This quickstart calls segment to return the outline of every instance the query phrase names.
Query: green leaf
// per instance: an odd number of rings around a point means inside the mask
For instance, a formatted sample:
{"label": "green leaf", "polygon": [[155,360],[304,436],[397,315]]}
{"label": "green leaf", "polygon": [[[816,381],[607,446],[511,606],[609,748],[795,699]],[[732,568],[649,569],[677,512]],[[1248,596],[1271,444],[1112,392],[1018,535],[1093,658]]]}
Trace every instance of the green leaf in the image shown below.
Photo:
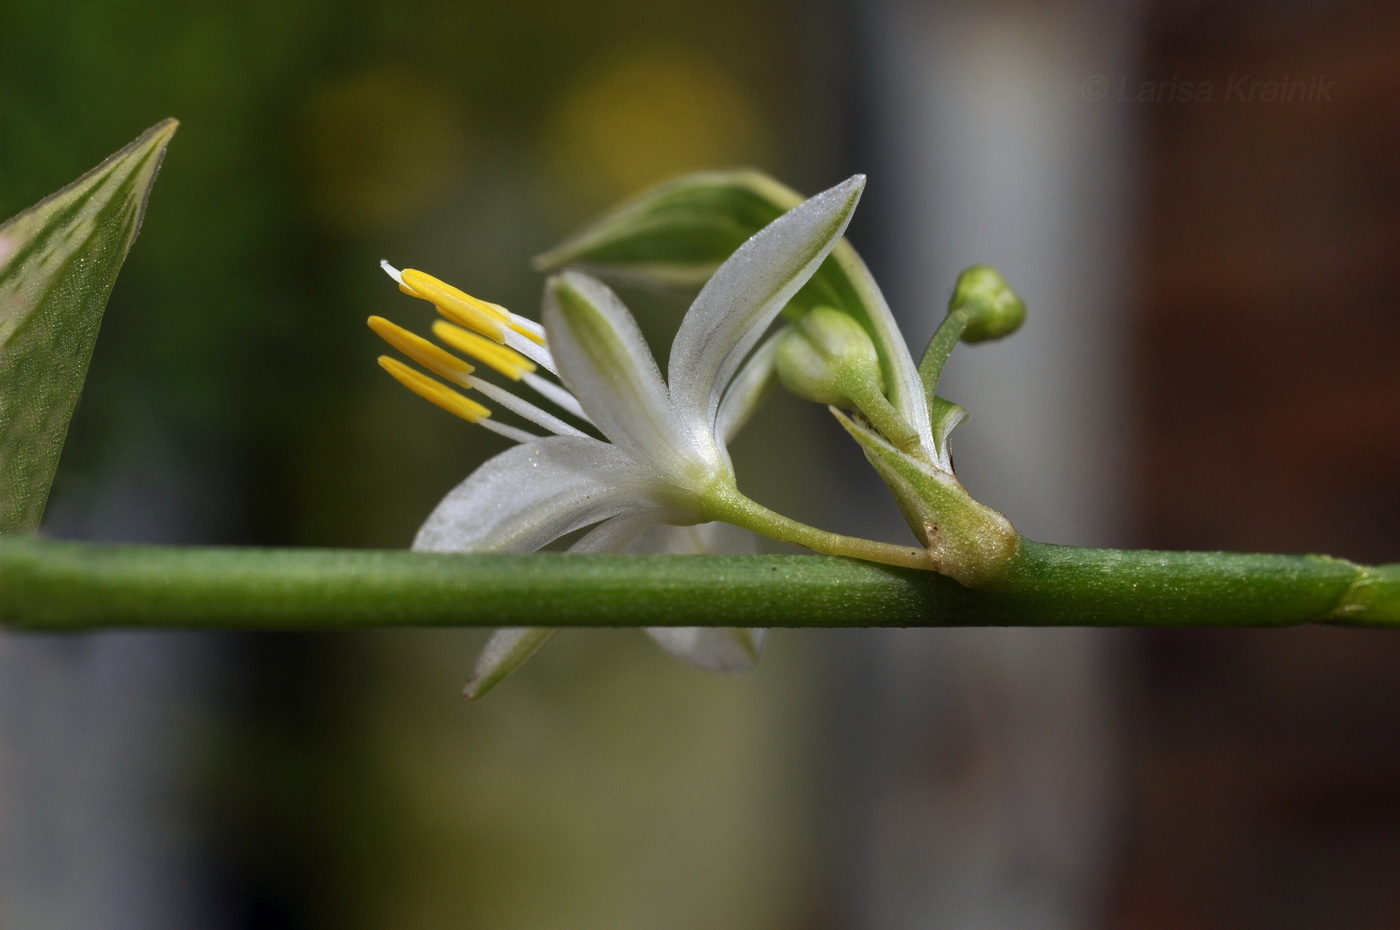
{"label": "green leaf", "polygon": [[[620,206],[553,250],[534,259],[539,271],[575,266],[609,278],[667,287],[699,287],[748,237],[803,201],[802,195],[758,171],[741,171],[692,174],[659,186]],[[791,299],[784,312],[794,318],[818,306],[832,307],[855,318],[869,334],[878,351],[887,396],[893,406],[911,422],[928,422],[922,388],[889,308],[865,264],[848,241],[843,239],[804,287]]]}
{"label": "green leaf", "polygon": [[615,209],[560,246],[535,258],[535,267],[545,272],[573,265],[612,278],[670,287],[697,288],[750,236],[804,199],[796,192],[756,171],[700,173],[683,177],[650,190]]}
{"label": "green leaf", "polygon": [[71,417],[80,394],[104,310],[121,265],[140,228],[149,193],[169,141],[179,124],[173,118],[158,124],[78,180],[0,226],[0,533],[35,531],[39,526]]}

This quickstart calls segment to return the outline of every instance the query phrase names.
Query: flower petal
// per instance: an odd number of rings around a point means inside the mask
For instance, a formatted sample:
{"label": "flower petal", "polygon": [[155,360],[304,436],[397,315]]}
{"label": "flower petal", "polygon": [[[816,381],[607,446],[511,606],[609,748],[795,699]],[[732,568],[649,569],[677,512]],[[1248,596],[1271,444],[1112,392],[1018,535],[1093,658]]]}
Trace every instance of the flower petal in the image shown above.
{"label": "flower petal", "polygon": [[821,264],[843,234],[864,186],[864,176],[858,175],[812,198],[775,220],[744,243],[713,275],[692,304],[675,337],[669,361],[669,384],[674,404],[684,413],[694,415],[706,429],[714,428],[721,396],[729,381],[774,318]]}
{"label": "flower petal", "polygon": [[514,447],[486,462],[439,503],[417,534],[413,547],[417,551],[534,551],[569,532],[644,506],[654,498],[651,474],[638,468],[624,450],[588,437],[547,437]]}
{"label": "flower petal", "polygon": [[767,633],[767,629],[723,628],[647,628],[646,632],[656,643],[672,655],[691,665],[714,672],[729,673],[748,670],[758,662]]}
{"label": "flower petal", "polygon": [[658,511],[652,507],[617,515],[596,526],[571,546],[568,551],[575,553],[616,553],[629,549],[631,543],[640,535],[657,524]]}
{"label": "flower petal", "polygon": [[556,628],[504,628],[493,631],[479,656],[473,672],[464,689],[464,695],[470,700],[477,700],[526,661],[557,632]]}
{"label": "flower petal", "polygon": [[602,283],[580,272],[565,272],[550,279],[546,286],[543,316],[549,340],[564,383],[578,399],[588,417],[613,442],[631,453],[637,461],[651,464],[667,474],[685,474],[697,457],[694,438],[682,429],[651,351],[631,314],[613,292]]}
{"label": "flower petal", "polygon": [[892,404],[919,438],[920,444],[931,458],[938,454],[938,444],[930,445],[930,416],[926,397],[917,367],[884,296],[862,259],[848,242],[834,250],[834,259],[840,265],[856,296],[856,305],[862,309],[881,359],[881,365],[885,378],[885,393]]}

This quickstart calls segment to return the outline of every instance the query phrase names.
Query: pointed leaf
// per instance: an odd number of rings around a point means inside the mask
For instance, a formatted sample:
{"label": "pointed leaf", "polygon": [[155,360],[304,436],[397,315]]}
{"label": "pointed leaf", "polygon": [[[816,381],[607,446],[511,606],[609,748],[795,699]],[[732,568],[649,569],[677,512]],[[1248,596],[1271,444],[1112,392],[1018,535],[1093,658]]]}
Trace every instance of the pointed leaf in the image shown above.
{"label": "pointed leaf", "polygon": [[752,235],[805,198],[759,172],[707,172],[686,176],[652,189],[612,211],[569,240],[534,260],[537,270],[549,271],[571,266],[586,268],[613,278],[674,287],[700,287],[729,255]]}
{"label": "pointed leaf", "polygon": [[105,306],[122,263],[139,230],[149,193],[177,121],[166,119],[75,182],[0,226],[0,534],[38,529],[71,417],[81,390]]}

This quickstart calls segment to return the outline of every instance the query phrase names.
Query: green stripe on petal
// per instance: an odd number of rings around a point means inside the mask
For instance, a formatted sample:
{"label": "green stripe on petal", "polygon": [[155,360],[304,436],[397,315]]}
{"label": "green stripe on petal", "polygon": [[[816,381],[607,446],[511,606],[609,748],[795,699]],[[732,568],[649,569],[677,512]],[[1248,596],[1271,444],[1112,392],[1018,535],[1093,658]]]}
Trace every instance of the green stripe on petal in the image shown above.
{"label": "green stripe on petal", "polygon": [[716,470],[728,466],[709,432],[678,417],[672,394],[667,390],[650,350],[633,317],[613,292],[600,282],[576,271],[551,277],[545,288],[544,322],[560,375],[590,418],[609,440],[627,451],[639,462],[688,485],[691,478],[697,485],[707,483]]}
{"label": "green stripe on petal", "polygon": [[[604,277],[665,286],[699,286],[711,276],[717,267],[752,235],[804,200],[799,193],[758,171],[696,173],[659,186],[622,205],[552,251],[538,257],[535,265],[545,271],[572,265],[590,270]],[[806,284],[793,296],[784,312],[794,316],[820,305],[835,307],[851,315],[867,329],[879,352],[887,397],[914,433],[923,438],[929,435],[929,416],[919,375],[883,294],[853,246],[843,239]],[[926,454],[932,461],[936,451],[928,447]]]}

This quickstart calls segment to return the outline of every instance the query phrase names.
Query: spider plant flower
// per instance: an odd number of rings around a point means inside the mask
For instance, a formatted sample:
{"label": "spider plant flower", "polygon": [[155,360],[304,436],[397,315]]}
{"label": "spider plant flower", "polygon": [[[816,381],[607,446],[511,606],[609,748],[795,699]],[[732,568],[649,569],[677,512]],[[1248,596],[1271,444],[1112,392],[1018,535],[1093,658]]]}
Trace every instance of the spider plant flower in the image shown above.
{"label": "spider plant flower", "polygon": [[[965,411],[936,394],[938,375],[949,351],[958,343],[1006,336],[1020,324],[1025,306],[991,268],[971,268],[961,280],[947,319],[917,365],[876,282],[851,244],[843,241],[783,312],[790,324],[776,350],[776,370],[783,385],[795,395],[829,405],[892,489],[909,524],[927,550],[927,565],[969,586],[979,586],[1000,575],[1016,552],[1019,538],[1006,518],[973,500],[954,476],[948,436]],[[737,234],[758,229],[765,215],[777,215],[802,201],[798,193],[755,171],[701,173],[672,181],[633,198],[535,261],[538,268],[550,269],[576,265],[621,279],[664,287],[704,280],[718,253]]]}
{"label": "spider plant flower", "polygon": [[[425,551],[533,551],[577,530],[594,527],[570,548],[577,552],[620,551],[655,524],[685,526],[722,520],[815,549],[928,567],[920,551],[843,537],[796,524],[739,493],[727,446],[772,381],[774,339],[758,346],[771,322],[826,257],[843,233],[864,185],[859,175],[788,212],[753,236],[715,272],[684,317],[671,348],[668,377],[664,380],[634,319],[616,295],[596,279],[572,270],[552,276],[546,284],[541,325],[458,291],[423,273],[385,267],[406,293],[431,301],[445,318],[434,324],[433,335],[469,360],[376,317],[370,326],[436,379],[387,356],[380,363],[406,387],[455,414],[514,440],[519,444],[488,461],[444,498],[421,527],[413,548]],[[502,630],[489,641],[467,693],[478,697],[532,654],[552,633],[548,630]],[[662,643],[693,663],[717,669],[734,665],[732,649],[715,651],[712,633],[683,638],[664,633]],[[473,363],[484,364],[532,389],[551,410],[477,377]],[[469,389],[543,429],[544,435],[494,421],[486,404],[466,395]]]}

